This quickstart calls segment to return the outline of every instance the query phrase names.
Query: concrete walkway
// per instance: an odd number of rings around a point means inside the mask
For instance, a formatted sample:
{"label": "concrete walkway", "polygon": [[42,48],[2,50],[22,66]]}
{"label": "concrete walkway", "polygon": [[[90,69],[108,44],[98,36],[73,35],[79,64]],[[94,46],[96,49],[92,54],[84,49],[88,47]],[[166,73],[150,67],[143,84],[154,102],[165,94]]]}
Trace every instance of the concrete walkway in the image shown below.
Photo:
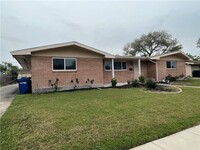
{"label": "concrete walkway", "polygon": [[192,128],[187,129],[172,135],[156,140],[148,143],[131,149],[132,150],[200,150],[200,125],[199,125]]}
{"label": "concrete walkway", "polygon": [[200,88],[200,86],[193,86],[181,85],[174,85],[174,86],[179,87],[183,87],[196,88]]}
{"label": "concrete walkway", "polygon": [[5,86],[0,88],[0,119],[4,113],[5,113],[7,109],[10,105],[14,97],[18,92],[18,85],[17,84],[11,85]]}

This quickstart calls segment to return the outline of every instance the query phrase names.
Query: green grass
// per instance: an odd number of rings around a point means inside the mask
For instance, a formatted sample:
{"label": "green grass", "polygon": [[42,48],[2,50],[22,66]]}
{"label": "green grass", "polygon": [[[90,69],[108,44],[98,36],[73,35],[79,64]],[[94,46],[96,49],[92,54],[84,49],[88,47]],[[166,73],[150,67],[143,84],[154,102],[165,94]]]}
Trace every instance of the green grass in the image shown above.
{"label": "green grass", "polygon": [[188,79],[186,80],[178,80],[172,84],[178,85],[182,85],[191,86],[200,86],[200,79]]}
{"label": "green grass", "polygon": [[199,89],[187,88],[183,88],[183,92],[179,94],[166,94],[145,92],[141,89],[110,89],[98,90],[80,91],[34,95],[17,95],[13,102],[7,111],[1,119],[1,149],[53,149],[128,149],[133,147],[165,136],[195,125],[200,124],[200,104]]}

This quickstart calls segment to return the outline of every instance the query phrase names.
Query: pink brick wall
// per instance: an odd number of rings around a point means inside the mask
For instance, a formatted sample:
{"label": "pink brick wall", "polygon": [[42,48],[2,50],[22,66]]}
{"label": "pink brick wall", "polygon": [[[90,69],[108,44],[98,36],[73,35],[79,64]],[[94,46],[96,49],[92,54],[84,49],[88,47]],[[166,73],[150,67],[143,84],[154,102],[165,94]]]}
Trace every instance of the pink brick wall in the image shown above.
{"label": "pink brick wall", "polygon": [[[133,63],[131,67],[131,61],[127,61],[127,70],[125,70],[115,71],[115,78],[116,78],[118,83],[126,83],[128,79],[129,80],[133,80],[134,78],[134,70],[130,71],[129,68],[132,67],[133,69]],[[112,75],[112,71],[107,71],[103,70],[104,82],[104,84],[109,84],[111,83]]]}
{"label": "pink brick wall", "polygon": [[[111,83],[112,75],[112,71],[105,71],[104,69],[103,62],[103,58],[77,58],[77,71],[52,71],[52,57],[48,56],[32,56],[31,59],[32,86],[33,92],[35,89],[42,88],[48,88],[48,80],[52,80],[53,83],[58,77],[59,81],[58,87],[63,87],[72,86],[71,80],[75,80],[77,78],[79,79],[80,85],[85,85],[87,79],[91,79],[90,80],[94,79],[94,84],[102,85],[103,84],[109,84]],[[181,60],[177,61],[177,68],[175,69],[167,69],[166,66],[166,60],[159,60],[157,61],[158,65],[158,72],[159,80],[161,80],[170,73],[173,76],[178,76],[182,74],[186,74],[185,66],[185,62]],[[129,80],[137,79],[138,65],[136,61],[132,61],[133,64],[131,66],[131,61],[127,61],[127,70],[123,71],[115,71],[115,76],[117,79],[118,83],[126,83],[128,79]],[[155,79],[156,77],[156,73],[155,64],[151,62],[141,62],[142,71],[142,75],[146,78],[150,78]],[[128,70],[132,67],[133,71]]]}
{"label": "pink brick wall", "polygon": [[91,80],[94,79],[94,84],[102,84],[103,82],[103,63],[102,58],[77,58],[77,71],[52,71],[52,57],[43,56],[45,57],[37,56],[32,56],[31,58],[32,86],[33,91],[38,88],[48,88],[48,80],[52,80],[54,83],[57,77],[59,81],[58,87],[66,87],[71,85],[72,86],[71,80],[75,80],[77,77],[79,80],[80,84],[85,84],[86,80],[89,79]]}
{"label": "pink brick wall", "polygon": [[145,77],[146,79],[147,77],[147,62],[145,61],[141,61],[141,75]]}
{"label": "pink brick wall", "polygon": [[[127,61],[127,70],[125,71],[115,71],[115,76],[116,78],[118,83],[126,83],[128,79],[129,80],[138,79],[138,62],[136,61],[132,61],[132,67],[131,65],[131,61]],[[153,78],[154,76],[152,75],[154,70],[147,67],[150,67],[148,66],[149,62],[143,61],[141,61],[141,75],[145,77],[146,78]],[[106,84],[111,83],[112,75],[112,71],[105,71],[104,69],[104,84]],[[129,69],[131,66],[133,69],[131,72]],[[150,77],[148,76],[149,74],[150,76]],[[152,65],[151,67],[153,67]],[[151,75],[150,73],[151,71]]]}
{"label": "pink brick wall", "polygon": [[[133,71],[128,71],[129,70],[125,71],[115,71],[115,78],[116,78],[118,83],[126,83],[128,79],[129,80],[132,80],[134,76]],[[110,71],[104,71],[104,84],[110,84],[111,82],[112,76],[112,72]]]}
{"label": "pink brick wall", "polygon": [[148,62],[147,65],[147,78],[154,80],[156,80],[156,67],[155,63],[151,62]]}
{"label": "pink brick wall", "polygon": [[185,61],[177,61],[177,67],[174,69],[172,69],[166,68],[166,60],[159,60],[158,62],[157,60],[158,66],[158,78],[159,80],[163,80],[166,76],[170,74],[170,75],[174,76],[178,76],[182,74],[186,75],[186,72]]}

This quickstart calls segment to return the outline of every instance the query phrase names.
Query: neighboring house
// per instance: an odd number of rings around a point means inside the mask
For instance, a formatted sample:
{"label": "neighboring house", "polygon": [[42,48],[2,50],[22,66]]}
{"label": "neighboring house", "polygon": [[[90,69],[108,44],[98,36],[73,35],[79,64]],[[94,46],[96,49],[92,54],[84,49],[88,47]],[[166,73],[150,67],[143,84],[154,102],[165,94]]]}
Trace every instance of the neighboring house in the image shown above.
{"label": "neighboring house", "polygon": [[200,61],[193,61],[193,63],[191,65],[192,77],[200,77]]}
{"label": "neighboring house", "polygon": [[54,82],[59,78],[58,87],[61,88],[74,88],[74,85],[78,82],[78,87],[83,87],[92,83],[92,87],[102,87],[110,85],[112,78],[116,78],[118,83],[118,84],[122,84],[127,83],[127,79],[128,80],[138,79],[139,76],[143,76],[157,81],[163,80],[166,76],[170,74],[174,76],[182,75],[186,76],[186,62],[190,62],[191,60],[187,55],[180,51],[178,51],[166,54],[150,57],[143,57],[121,56],[115,56],[105,52],[85,45],[77,42],[66,42],[68,43],[56,44],[52,45],[44,46],[21,50],[11,52],[12,56],[19,62],[23,69],[31,73],[32,81],[32,86],[33,92],[39,89],[49,89],[49,81]]}

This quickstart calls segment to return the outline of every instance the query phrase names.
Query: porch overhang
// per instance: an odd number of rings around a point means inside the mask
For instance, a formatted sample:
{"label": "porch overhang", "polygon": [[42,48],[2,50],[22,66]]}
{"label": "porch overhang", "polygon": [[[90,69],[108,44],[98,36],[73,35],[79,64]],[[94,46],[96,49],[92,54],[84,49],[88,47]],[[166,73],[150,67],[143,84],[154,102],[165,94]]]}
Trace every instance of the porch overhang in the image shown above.
{"label": "porch overhang", "polygon": [[115,59],[119,59],[126,60],[133,60],[138,61],[140,59],[142,61],[148,61],[148,58],[147,57],[143,57],[131,56],[115,56],[114,60]]}

